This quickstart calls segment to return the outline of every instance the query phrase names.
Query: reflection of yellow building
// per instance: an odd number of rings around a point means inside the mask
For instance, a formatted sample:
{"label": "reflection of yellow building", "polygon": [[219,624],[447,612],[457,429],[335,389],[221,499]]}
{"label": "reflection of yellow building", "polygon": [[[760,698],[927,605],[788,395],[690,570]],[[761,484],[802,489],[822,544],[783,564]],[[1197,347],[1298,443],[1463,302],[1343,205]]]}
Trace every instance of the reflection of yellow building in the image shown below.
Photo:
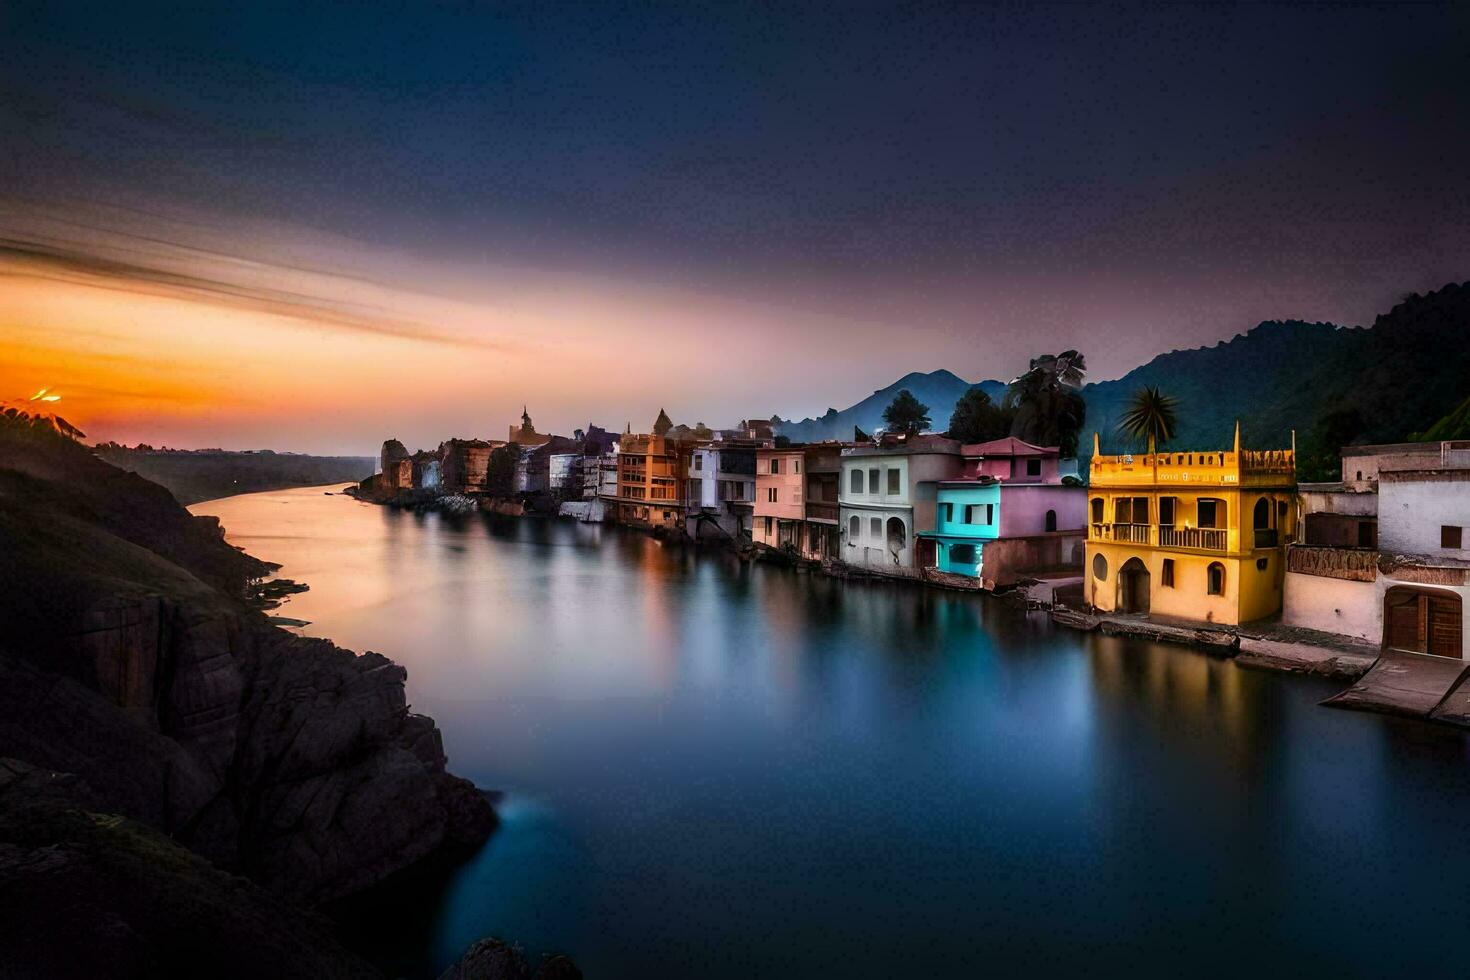
{"label": "reflection of yellow building", "polygon": [[1169,452],[1102,456],[1095,435],[1089,482],[1089,518],[1084,589],[1086,601],[1101,611],[1149,613],[1232,625],[1268,616],[1281,610],[1285,544],[1294,537],[1294,450],[1257,451],[1241,450],[1238,424],[1233,451]]}

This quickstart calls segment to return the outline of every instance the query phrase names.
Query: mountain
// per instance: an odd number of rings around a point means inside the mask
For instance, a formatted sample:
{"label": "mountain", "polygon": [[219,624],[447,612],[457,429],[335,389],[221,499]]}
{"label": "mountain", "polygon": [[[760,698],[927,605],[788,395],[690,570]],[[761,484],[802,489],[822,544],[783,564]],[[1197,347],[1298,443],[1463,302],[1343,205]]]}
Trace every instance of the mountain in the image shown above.
{"label": "mountain", "polygon": [[1425,432],[1418,434],[1416,438],[1428,441],[1461,440],[1470,439],[1470,397],[1463,401],[1450,413],[1439,420]]}
{"label": "mountain", "polygon": [[376,471],[377,461],[374,457],[325,457],[268,451],[182,450],[160,450],[107,443],[96,446],[97,456],[118,467],[140,475],[168,489],[184,505],[231,495],[294,487],[357,482]]}
{"label": "mountain", "polygon": [[1236,419],[1240,420],[1243,443],[1254,448],[1286,447],[1295,429],[1300,450],[1299,477],[1305,480],[1332,479],[1339,449],[1344,445],[1401,441],[1426,430],[1455,410],[1470,392],[1470,346],[1464,341],[1470,328],[1470,285],[1450,284],[1426,295],[1411,294],[1365,329],[1292,321],[1264,322],[1247,333],[1213,346],[1164,354],[1117,380],[1087,385],[1082,392],[1089,406],[1085,433],[1098,430],[1105,450],[1129,446],[1115,431],[1124,403],[1143,385],[1152,384],[1178,399],[1178,434],[1168,445],[1186,449],[1228,446]]}
{"label": "mountain", "polygon": [[946,429],[955,404],[964,392],[973,387],[980,387],[997,403],[1004,394],[1007,384],[989,379],[973,384],[960,378],[948,370],[940,369],[927,374],[919,372],[910,373],[842,411],[830,408],[820,418],[781,422],[777,432],[795,442],[812,442],[832,439],[851,440],[855,426],[869,433],[883,426],[882,414],[901,390],[907,389],[921,402],[927,405],[935,432]]}

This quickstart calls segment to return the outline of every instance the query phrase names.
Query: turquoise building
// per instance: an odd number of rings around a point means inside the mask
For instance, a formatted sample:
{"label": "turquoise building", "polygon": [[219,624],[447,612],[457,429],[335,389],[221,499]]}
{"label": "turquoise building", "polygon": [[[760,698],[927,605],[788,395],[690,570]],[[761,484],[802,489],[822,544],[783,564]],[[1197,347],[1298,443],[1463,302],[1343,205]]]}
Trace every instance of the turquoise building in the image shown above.
{"label": "turquoise building", "polygon": [[979,578],[983,560],[983,544],[1000,536],[1000,482],[968,480],[940,483],[937,492],[935,530],[921,532],[922,537],[934,541],[933,567],[943,572]]}

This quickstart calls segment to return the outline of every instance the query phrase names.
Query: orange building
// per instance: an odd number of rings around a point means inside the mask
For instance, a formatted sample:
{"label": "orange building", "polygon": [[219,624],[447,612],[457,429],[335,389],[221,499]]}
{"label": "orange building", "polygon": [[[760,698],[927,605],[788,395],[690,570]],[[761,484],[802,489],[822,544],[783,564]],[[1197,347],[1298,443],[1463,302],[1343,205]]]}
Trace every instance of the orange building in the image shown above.
{"label": "orange building", "polygon": [[617,521],[634,526],[683,529],[685,512],[684,485],[690,446],[661,436],[624,434],[619,444],[616,505],[614,514]]}

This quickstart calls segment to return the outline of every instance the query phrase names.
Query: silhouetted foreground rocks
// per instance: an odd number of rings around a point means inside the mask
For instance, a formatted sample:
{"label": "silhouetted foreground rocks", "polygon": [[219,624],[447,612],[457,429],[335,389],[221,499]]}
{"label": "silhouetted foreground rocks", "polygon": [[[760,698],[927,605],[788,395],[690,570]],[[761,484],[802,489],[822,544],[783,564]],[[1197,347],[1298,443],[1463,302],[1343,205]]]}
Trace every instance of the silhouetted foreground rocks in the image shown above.
{"label": "silhouetted foreground rocks", "polygon": [[441,736],[431,718],[408,712],[404,669],[378,654],[355,655],[324,640],[302,638],[275,627],[245,602],[246,585],[270,568],[226,544],[216,521],[192,517],[160,488],[110,467],[64,436],[9,416],[0,420],[0,760],[0,977],[373,976],[373,968],[336,943],[329,922],[304,909],[353,894],[421,862],[467,853],[487,839],[498,821],[484,793],[447,771]]}

